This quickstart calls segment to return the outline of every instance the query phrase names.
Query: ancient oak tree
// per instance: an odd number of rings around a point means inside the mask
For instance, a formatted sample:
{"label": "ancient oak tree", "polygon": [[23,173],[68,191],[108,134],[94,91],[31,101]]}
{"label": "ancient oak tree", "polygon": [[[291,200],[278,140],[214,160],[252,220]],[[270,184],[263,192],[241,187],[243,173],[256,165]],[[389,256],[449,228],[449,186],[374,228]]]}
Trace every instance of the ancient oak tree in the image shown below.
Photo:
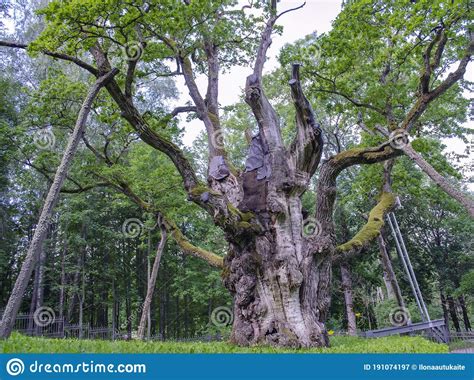
{"label": "ancient oak tree", "polygon": [[[191,244],[173,222],[165,217],[167,210],[157,210],[137,194],[137,189],[125,179],[102,178],[146,210],[163,214],[162,226],[184,251],[222,269],[223,282],[234,298],[233,342],[242,345],[262,343],[290,347],[328,346],[329,342],[325,325],[331,298],[332,266],[356,255],[379,236],[386,214],[395,204],[395,195],[384,185],[363,228],[344,244],[337,246],[334,216],[338,176],[350,167],[384,162],[404,154],[397,141],[418,128],[417,123],[430,104],[445,93],[462,78],[472,54],[472,40],[463,36],[467,15],[449,2],[436,1],[436,12],[420,21],[418,12],[430,13],[431,5],[426,2],[389,2],[380,10],[378,1],[354,1],[345,7],[327,40],[327,44],[338,34],[383,30],[387,35],[361,36],[378,52],[386,50],[378,62],[357,62],[351,55],[358,46],[341,46],[352,42],[350,36],[339,39],[337,49],[326,44],[322,71],[303,70],[295,60],[287,66],[288,84],[295,113],[292,141],[285,144],[278,114],[266,96],[263,80],[263,69],[274,32],[279,31],[277,21],[288,11],[298,12],[304,6],[283,10],[277,9],[276,1],[256,1],[261,18],[230,0],[152,1],[135,2],[87,0],[66,2],[52,1],[44,11],[47,26],[40,37],[29,45],[12,42],[0,42],[0,46],[24,49],[74,63],[98,78],[115,66],[123,67],[122,74],[106,84],[106,89],[123,117],[142,141],[167,156],[178,170],[189,199],[208,213],[228,244],[228,254],[223,258]],[[349,107],[359,107],[379,115],[374,119],[382,132],[378,144],[354,147],[333,155],[326,154],[324,130],[308,99],[308,91],[322,92],[343,98]],[[240,168],[230,161],[224,141],[219,99],[220,76],[223,70],[238,64],[252,67],[245,83],[245,100],[254,117],[254,134],[250,137],[245,167]],[[180,113],[190,113],[201,121],[207,134],[208,167],[206,181],[200,177],[184,151],[160,131]],[[140,99],[141,78],[182,77],[192,102],[165,114],[142,111],[146,107]],[[389,83],[404,86],[411,104],[393,104],[390,92],[377,93],[369,86],[351,86],[351,70],[345,70],[341,62],[367,67],[367,78],[378,76],[378,89]],[[304,219],[301,198],[316,176],[316,213]],[[407,64],[419,76],[416,90],[411,89],[412,82],[390,74]],[[332,63],[342,72],[328,78],[324,74]],[[316,78],[324,84],[315,88],[304,84]],[[205,90],[198,83],[199,75],[206,77]],[[444,74],[454,65],[453,72],[440,79],[439,70]],[[383,12],[403,17],[392,19]],[[342,83],[337,79],[343,75],[348,80]],[[347,21],[355,9],[352,24]],[[450,59],[443,61],[447,50]],[[363,53],[370,56],[368,47]]]}

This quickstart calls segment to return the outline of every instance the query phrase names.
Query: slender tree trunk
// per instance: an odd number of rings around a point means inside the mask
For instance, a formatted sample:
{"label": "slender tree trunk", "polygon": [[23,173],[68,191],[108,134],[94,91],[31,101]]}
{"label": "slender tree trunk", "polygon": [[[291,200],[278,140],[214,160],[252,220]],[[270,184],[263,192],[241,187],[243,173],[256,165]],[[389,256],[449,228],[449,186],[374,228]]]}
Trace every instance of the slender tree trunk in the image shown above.
{"label": "slender tree trunk", "polygon": [[[165,299],[166,289],[166,274],[165,276],[166,271],[163,270],[162,273],[163,273],[163,277],[161,283],[164,284],[160,287],[159,308],[159,334],[162,340],[166,339],[165,338],[165,334],[166,314],[166,303]],[[162,268],[165,269],[165,267]]]}
{"label": "slender tree trunk", "polygon": [[382,232],[377,238],[383,271],[384,273],[384,279],[387,286],[387,291],[389,295],[393,295],[399,307],[405,308],[405,305],[398,281],[395,274],[389,252],[386,247],[386,240]]}
{"label": "slender tree trunk", "polygon": [[184,316],[184,333],[186,338],[190,337],[189,326],[189,296],[186,294],[184,297],[184,309],[185,307]]}
{"label": "slender tree trunk", "polygon": [[181,324],[180,321],[181,316],[180,313],[181,313],[180,308],[180,302],[179,295],[177,295],[176,298],[176,308],[175,327],[175,339],[179,339],[180,335]]}
{"label": "slender tree trunk", "polygon": [[369,319],[371,322],[371,327],[372,325],[374,329],[376,329],[378,324],[377,319],[375,314],[374,309],[372,304],[369,304],[368,309],[368,313]]}
{"label": "slender tree trunk", "polygon": [[350,269],[346,263],[342,263],[340,266],[341,274],[342,285],[344,296],[345,305],[347,321],[347,334],[355,337],[357,328],[356,325],[356,319],[353,307],[353,299],[352,282]]}
{"label": "slender tree trunk", "polygon": [[84,331],[83,326],[83,305],[84,303],[83,296],[82,294],[79,298],[79,318],[78,322],[79,326],[79,339],[82,339],[84,335],[83,336]]}
{"label": "slender tree trunk", "polygon": [[76,300],[77,300],[79,296],[78,296],[80,288],[80,284],[79,284],[81,273],[81,254],[79,254],[77,258],[76,270],[74,274],[73,282],[73,286],[70,292],[69,297],[69,302],[67,314],[67,321],[72,321],[72,319],[75,307]]}
{"label": "slender tree trunk", "polygon": [[[37,334],[37,329],[34,320],[33,315],[38,306],[38,301],[40,281],[40,273],[39,267],[40,269],[40,264],[39,259],[35,265],[34,269],[33,282],[33,286],[31,299],[29,311],[30,316],[28,320],[28,333],[33,334]],[[38,254],[40,258],[45,248],[42,246]],[[29,240],[31,244],[32,237],[30,237]],[[38,219],[40,215],[40,212],[38,212]]]}
{"label": "slender tree trunk", "polygon": [[47,254],[46,249],[42,249],[39,257],[38,268],[38,290],[36,302],[36,308],[40,308],[43,304],[44,300],[44,278],[45,266],[46,258]]}
{"label": "slender tree trunk", "polygon": [[64,245],[62,250],[61,251],[61,270],[60,279],[61,283],[60,284],[59,305],[59,316],[61,319],[64,315],[65,290],[66,283],[65,264],[65,263],[67,252],[67,241],[65,237],[64,241]]}
{"label": "slender tree trunk", "polygon": [[[146,256],[147,264],[147,289],[148,287],[150,282],[151,272],[151,261],[150,263],[151,255],[151,231],[148,231],[147,258]],[[153,305],[153,297],[147,315],[147,339],[150,339],[151,333],[151,312]]]}
{"label": "slender tree trunk", "polygon": [[32,295],[31,299],[29,312],[30,316],[28,320],[28,332],[32,334],[36,333],[35,332],[34,319],[32,316],[34,313],[37,307],[38,290],[39,286],[39,262],[37,262],[34,270],[33,283]]}
{"label": "slender tree trunk", "polygon": [[9,338],[26,289],[38,256],[38,253],[43,245],[54,208],[58,200],[60,191],[82,136],[85,129],[87,118],[92,106],[93,102],[102,86],[103,86],[119,71],[113,70],[97,80],[89,92],[80,110],[74,130],[69,139],[67,146],[60,164],[58,168],[44,205],[24,262],[22,266],[7,304],[5,310],[0,326],[0,338]]}
{"label": "slender tree trunk", "polygon": [[129,341],[132,337],[132,317],[131,302],[130,285],[130,281],[127,281],[126,290],[126,298],[125,305],[126,313],[126,317],[127,325],[126,323],[127,334],[127,338]]}
{"label": "slender tree trunk", "polygon": [[84,336],[84,331],[83,327],[84,323],[84,313],[85,291],[85,258],[86,250],[84,247],[84,249],[80,256],[81,256],[81,266],[80,268],[82,277],[81,283],[81,287],[79,299],[79,339],[82,339]]}
{"label": "slender tree trunk", "polygon": [[469,320],[468,313],[465,302],[464,296],[462,295],[458,297],[458,299],[462,312],[464,325],[466,331],[470,331],[471,329],[471,325]]}
{"label": "slender tree trunk", "polygon": [[[46,249],[42,248],[40,254],[37,268],[38,268],[37,290],[35,310],[37,310],[42,307],[44,299],[44,269],[46,258]],[[41,330],[41,326],[35,326],[35,335],[39,335]]]}
{"label": "slender tree trunk", "polygon": [[461,331],[459,321],[457,314],[455,303],[453,298],[451,297],[453,296],[448,296],[447,299],[449,310],[449,311],[453,325],[456,331],[459,332]]}
{"label": "slender tree trunk", "polygon": [[164,330],[163,340],[167,340],[168,338],[172,336],[171,330],[169,322],[170,316],[172,315],[170,309],[170,294],[168,285],[167,284],[165,293],[164,322],[163,330]]}
{"label": "slender tree trunk", "polygon": [[152,271],[148,281],[148,285],[146,297],[144,303],[142,310],[142,313],[138,329],[138,339],[144,339],[145,329],[147,318],[149,317],[150,307],[152,300],[157,277],[161,259],[164,248],[166,244],[167,237],[167,233],[165,227],[161,225],[161,217],[158,222],[161,227],[161,237],[160,242],[157,249]]}
{"label": "slender tree trunk", "polygon": [[446,297],[445,296],[441,290],[440,293],[440,299],[443,312],[443,316],[445,323],[446,326],[449,330],[449,315]]}
{"label": "slender tree trunk", "polygon": [[112,324],[114,335],[114,337],[120,337],[121,333],[120,324],[120,301],[119,297],[117,293],[117,284],[115,280],[113,280],[113,309]]}

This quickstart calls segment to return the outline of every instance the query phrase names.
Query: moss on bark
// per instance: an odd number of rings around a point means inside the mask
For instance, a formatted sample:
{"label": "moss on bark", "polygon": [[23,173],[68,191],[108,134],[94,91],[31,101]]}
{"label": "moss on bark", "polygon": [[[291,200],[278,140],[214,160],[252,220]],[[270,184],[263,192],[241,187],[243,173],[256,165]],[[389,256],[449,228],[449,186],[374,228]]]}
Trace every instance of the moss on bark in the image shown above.
{"label": "moss on bark", "polygon": [[367,222],[357,234],[352,239],[338,247],[338,251],[344,253],[356,249],[360,249],[369,243],[379,235],[380,231],[384,224],[384,216],[395,204],[395,196],[391,193],[383,192],[378,203],[371,211]]}

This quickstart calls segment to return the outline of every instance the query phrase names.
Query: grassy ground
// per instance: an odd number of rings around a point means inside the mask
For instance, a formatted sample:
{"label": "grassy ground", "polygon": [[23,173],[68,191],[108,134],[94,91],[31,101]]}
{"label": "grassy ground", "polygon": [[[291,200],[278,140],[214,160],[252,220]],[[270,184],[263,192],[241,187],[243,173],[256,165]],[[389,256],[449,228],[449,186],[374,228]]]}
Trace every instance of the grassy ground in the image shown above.
{"label": "grassy ground", "polygon": [[315,349],[286,350],[260,346],[243,348],[224,342],[169,342],[111,341],[64,339],[50,339],[29,337],[14,333],[7,341],[0,341],[0,352],[7,353],[448,353],[448,346],[431,342],[420,337],[389,337],[374,339],[366,339],[357,337],[337,336],[331,337],[331,348]]}

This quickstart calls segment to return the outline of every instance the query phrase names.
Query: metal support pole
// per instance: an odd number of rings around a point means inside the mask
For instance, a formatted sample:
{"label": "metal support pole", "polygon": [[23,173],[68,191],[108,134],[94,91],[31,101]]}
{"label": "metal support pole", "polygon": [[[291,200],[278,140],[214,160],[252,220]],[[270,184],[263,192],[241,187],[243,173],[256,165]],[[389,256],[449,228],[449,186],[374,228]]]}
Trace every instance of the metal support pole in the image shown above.
{"label": "metal support pole", "polygon": [[430,317],[425,303],[417,280],[406,247],[396,218],[394,214],[390,213],[393,220],[393,223],[401,244],[400,244],[406,260],[408,268],[411,274],[415,289],[417,291],[421,306],[423,310],[424,315],[427,321],[430,321]]}
{"label": "metal support pole", "polygon": [[421,306],[419,302],[418,296],[414,287],[408,268],[404,255],[403,255],[399,241],[389,213],[387,217],[388,222],[395,240],[397,251],[401,260],[406,273],[408,277],[409,283],[411,287],[416,302],[421,315],[423,320],[423,314]]}
{"label": "metal support pole", "polygon": [[[422,319],[423,321],[427,321],[426,320],[423,307],[422,307],[420,298],[415,286],[415,282],[413,280],[411,270],[410,272],[408,261],[407,261],[403,250],[401,245],[400,238],[395,228],[391,218],[392,213],[388,213],[387,218],[388,222],[395,240],[397,251],[404,267],[406,273],[408,277],[409,282]],[[415,280],[416,282],[416,277]]]}

